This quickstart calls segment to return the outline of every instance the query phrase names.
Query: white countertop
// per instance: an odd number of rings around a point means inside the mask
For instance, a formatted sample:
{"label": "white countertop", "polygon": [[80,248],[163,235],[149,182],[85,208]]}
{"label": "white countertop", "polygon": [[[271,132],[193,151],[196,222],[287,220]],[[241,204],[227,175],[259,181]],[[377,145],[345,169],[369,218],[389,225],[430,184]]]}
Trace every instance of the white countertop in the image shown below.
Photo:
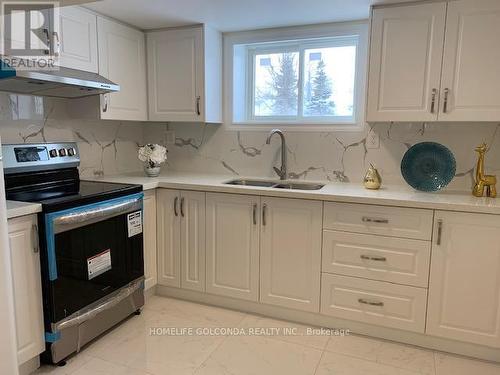
{"label": "white countertop", "polygon": [[6,200],[7,210],[7,218],[10,219],[17,217],[33,214],[41,212],[42,208],[41,204],[37,203],[31,203],[12,201]]}
{"label": "white countertop", "polygon": [[383,205],[469,212],[500,214],[500,198],[474,198],[469,192],[459,191],[444,191],[433,193],[419,192],[403,186],[384,186],[379,190],[367,190],[361,184],[347,183],[327,183],[321,190],[307,191],[241,186],[225,185],[225,182],[239,177],[231,175],[217,175],[167,171],[162,175],[156,178],[145,177],[142,172],[120,175],[99,177],[89,180],[135,184],[141,184],[144,190],[159,188],[165,188],[230,193],[306,199],[328,201]]}

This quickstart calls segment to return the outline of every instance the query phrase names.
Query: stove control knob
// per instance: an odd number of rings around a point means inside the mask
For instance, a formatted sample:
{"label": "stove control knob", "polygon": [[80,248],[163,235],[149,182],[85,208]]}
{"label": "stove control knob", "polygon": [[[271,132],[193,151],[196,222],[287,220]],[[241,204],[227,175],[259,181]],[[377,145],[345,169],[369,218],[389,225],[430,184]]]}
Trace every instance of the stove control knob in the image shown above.
{"label": "stove control knob", "polygon": [[58,151],[55,149],[51,149],[49,152],[50,157],[53,158],[57,157],[58,155]]}
{"label": "stove control knob", "polygon": [[59,149],[59,156],[62,157],[66,156],[67,154],[66,149],[62,148],[63,149]]}
{"label": "stove control knob", "polygon": [[75,156],[76,152],[77,151],[73,148],[68,148],[67,151],[67,155],[71,157],[74,156]]}

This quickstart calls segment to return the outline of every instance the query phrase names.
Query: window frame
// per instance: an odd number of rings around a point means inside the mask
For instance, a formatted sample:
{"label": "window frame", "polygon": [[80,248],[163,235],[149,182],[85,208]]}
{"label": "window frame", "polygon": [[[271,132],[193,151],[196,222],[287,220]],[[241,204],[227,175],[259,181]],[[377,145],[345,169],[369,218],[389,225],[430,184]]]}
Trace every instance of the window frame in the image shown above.
{"label": "window frame", "polygon": [[[321,131],[346,130],[350,131],[363,129],[365,109],[365,88],[367,72],[367,57],[368,21],[363,21],[349,22],[241,32],[224,34],[224,125],[228,128],[234,130],[265,130],[278,126],[290,131],[310,131],[317,130]],[[303,116],[304,101],[303,94],[305,49],[337,47],[344,46],[356,45],[353,116]],[[298,52],[299,56],[298,87],[298,101],[297,116],[255,116],[254,96],[255,84],[255,55],[260,54],[265,51],[274,52],[284,52],[289,51]],[[245,97],[237,99],[233,97],[236,78],[234,59],[238,61],[239,75],[238,83],[240,87],[244,79],[244,88],[238,87],[238,91]],[[246,54],[238,60],[235,48],[239,48],[241,54]],[[239,105],[234,105],[237,100]],[[237,119],[234,112],[238,113]],[[237,112],[234,107],[238,107]],[[242,60],[244,64],[242,69]]]}

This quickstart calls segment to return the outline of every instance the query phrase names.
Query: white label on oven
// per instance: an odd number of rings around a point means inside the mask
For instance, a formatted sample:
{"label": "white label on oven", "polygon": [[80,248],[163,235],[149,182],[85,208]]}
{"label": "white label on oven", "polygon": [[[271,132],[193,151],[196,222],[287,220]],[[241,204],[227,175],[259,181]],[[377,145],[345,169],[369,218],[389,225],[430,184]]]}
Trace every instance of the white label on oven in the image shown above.
{"label": "white label on oven", "polygon": [[112,250],[108,249],[104,251],[87,259],[88,272],[88,276],[89,280],[90,280],[106,272],[111,269],[111,251]]}
{"label": "white label on oven", "polygon": [[142,233],[143,229],[142,228],[142,211],[138,211],[133,213],[128,214],[128,236],[129,238],[141,233]]}

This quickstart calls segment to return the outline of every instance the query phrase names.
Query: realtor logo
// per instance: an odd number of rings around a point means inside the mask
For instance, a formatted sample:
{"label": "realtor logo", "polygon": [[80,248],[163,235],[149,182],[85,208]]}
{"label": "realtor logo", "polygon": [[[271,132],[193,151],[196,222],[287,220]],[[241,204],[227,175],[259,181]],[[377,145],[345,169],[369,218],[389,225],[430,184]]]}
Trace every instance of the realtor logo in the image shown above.
{"label": "realtor logo", "polygon": [[59,52],[59,3],[54,1],[2,1],[2,22],[1,33],[3,70],[5,63],[12,68],[33,70],[52,69],[58,69],[54,64]]}

